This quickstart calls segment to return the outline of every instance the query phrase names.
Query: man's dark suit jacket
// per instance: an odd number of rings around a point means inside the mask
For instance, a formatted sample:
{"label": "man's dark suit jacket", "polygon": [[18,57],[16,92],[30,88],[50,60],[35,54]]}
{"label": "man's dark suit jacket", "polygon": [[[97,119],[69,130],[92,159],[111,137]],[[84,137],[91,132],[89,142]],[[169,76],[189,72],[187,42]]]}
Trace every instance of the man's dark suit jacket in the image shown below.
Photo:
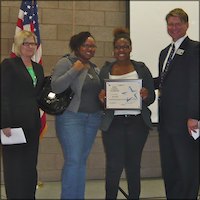
{"label": "man's dark suit jacket", "polygon": [[[163,82],[162,87],[161,94],[159,102],[159,124],[160,128],[164,129],[173,134],[184,134],[187,130],[187,119],[191,118],[195,119],[199,119],[199,42],[190,40],[187,36],[180,46],[173,59],[170,64],[168,72]],[[159,59],[159,73],[160,75],[162,70],[164,61],[167,55],[170,45],[161,51]],[[159,78],[155,80],[155,88],[158,89],[159,83]]]}

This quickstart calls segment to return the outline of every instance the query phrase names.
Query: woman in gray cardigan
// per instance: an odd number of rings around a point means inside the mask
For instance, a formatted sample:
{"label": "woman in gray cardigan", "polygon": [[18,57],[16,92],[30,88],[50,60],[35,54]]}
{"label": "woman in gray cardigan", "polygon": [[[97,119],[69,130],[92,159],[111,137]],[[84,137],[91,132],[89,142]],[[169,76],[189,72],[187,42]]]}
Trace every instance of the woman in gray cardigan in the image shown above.
{"label": "woman in gray cardigan", "polygon": [[81,32],[71,37],[69,45],[74,55],[65,56],[58,61],[52,76],[52,88],[55,93],[60,93],[70,86],[75,94],[69,106],[63,114],[56,116],[56,131],[64,153],[64,164],[62,174],[62,186],[61,199],[84,199],[86,172],[86,162],[97,133],[101,119],[101,108],[98,96],[101,88],[96,65],[89,61],[94,56],[96,48],[95,41],[92,35],[88,32]]}
{"label": "woman in gray cardigan", "polygon": [[[152,75],[144,63],[135,61],[130,59],[130,52],[132,51],[131,40],[129,35],[126,29],[116,29],[114,32],[114,39],[113,43],[114,47],[114,56],[116,60],[113,62],[106,62],[100,72],[100,77],[102,84],[102,88],[105,83],[105,79],[142,79],[142,88],[140,92],[140,95],[142,99],[142,109],[140,110],[129,109],[129,110],[124,109],[116,110],[106,109],[103,118],[101,126],[103,142],[106,156],[106,199],[116,199],[121,175],[124,167],[125,169],[128,185],[129,199],[139,199],[140,191],[140,167],[142,152],[145,143],[150,129],[152,125],[151,120],[151,112],[147,107],[154,102],[155,98],[154,88]],[[103,89],[98,98],[105,104],[105,90]]]}

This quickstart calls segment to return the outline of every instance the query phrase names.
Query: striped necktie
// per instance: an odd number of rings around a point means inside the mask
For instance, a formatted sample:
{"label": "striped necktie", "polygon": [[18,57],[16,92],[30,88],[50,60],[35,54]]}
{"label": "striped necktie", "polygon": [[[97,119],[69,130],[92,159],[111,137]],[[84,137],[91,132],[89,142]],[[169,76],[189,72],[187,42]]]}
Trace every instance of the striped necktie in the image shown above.
{"label": "striped necktie", "polygon": [[161,72],[161,76],[159,88],[162,88],[162,84],[165,77],[168,71],[171,60],[172,62],[174,51],[175,51],[175,47],[174,43],[173,43],[171,51],[168,58],[164,69],[162,73]]}

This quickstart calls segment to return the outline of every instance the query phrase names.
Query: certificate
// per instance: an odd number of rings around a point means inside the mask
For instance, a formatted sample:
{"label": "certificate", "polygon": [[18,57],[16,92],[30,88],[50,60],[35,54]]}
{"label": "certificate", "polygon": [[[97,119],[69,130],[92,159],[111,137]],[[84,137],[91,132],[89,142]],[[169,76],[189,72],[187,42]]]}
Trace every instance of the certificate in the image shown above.
{"label": "certificate", "polygon": [[111,79],[106,79],[105,81],[106,101],[106,109],[132,109],[141,110],[142,100],[140,95],[140,91],[142,87],[142,79],[117,79],[109,80]]}

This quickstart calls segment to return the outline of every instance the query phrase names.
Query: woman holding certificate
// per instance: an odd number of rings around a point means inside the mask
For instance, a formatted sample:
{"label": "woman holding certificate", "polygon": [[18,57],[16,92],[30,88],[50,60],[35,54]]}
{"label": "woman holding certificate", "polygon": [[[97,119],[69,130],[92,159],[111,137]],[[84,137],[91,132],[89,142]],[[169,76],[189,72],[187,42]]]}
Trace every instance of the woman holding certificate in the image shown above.
{"label": "woman holding certificate", "polygon": [[106,156],[106,199],[116,199],[118,194],[119,182],[124,167],[125,169],[128,185],[129,199],[139,199],[140,193],[140,167],[142,152],[145,143],[150,129],[152,125],[150,115],[151,117],[151,112],[147,107],[154,102],[155,98],[153,79],[149,70],[143,62],[138,62],[130,59],[130,54],[132,50],[132,44],[128,30],[120,28],[114,30],[114,37],[113,44],[115,61],[105,63],[100,72],[100,77],[103,88],[99,95],[99,99],[105,106],[105,110],[101,126],[103,142]]}

